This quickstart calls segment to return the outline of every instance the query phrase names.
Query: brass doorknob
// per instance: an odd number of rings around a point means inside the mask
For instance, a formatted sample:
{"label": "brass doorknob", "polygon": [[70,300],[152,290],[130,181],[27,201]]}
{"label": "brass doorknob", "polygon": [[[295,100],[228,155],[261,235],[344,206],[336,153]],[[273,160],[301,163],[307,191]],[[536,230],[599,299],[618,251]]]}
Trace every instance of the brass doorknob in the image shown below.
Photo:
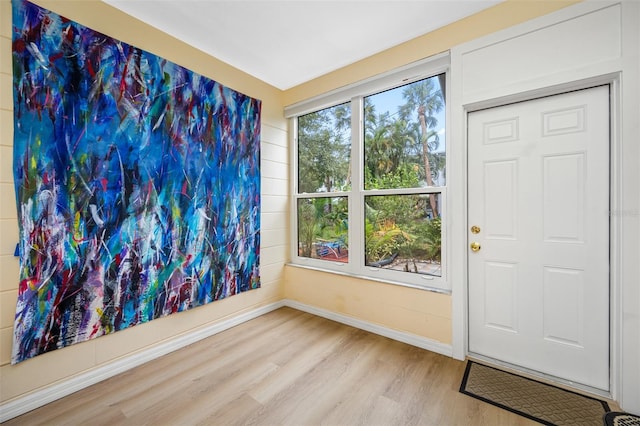
{"label": "brass doorknob", "polygon": [[472,242],[470,245],[470,247],[473,252],[477,252],[481,249],[481,245],[477,242]]}

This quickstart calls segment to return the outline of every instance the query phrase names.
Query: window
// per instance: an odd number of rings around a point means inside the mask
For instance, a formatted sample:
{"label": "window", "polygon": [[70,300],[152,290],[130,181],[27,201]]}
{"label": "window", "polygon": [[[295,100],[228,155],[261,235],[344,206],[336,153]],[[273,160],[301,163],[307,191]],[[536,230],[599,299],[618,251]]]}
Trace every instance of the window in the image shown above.
{"label": "window", "polygon": [[446,66],[438,64],[422,64],[341,90],[287,110],[293,121],[295,169],[293,210],[295,234],[293,262],[401,284],[446,290],[446,215],[446,166],[447,162],[446,135]]}
{"label": "window", "polygon": [[[301,194],[298,198],[296,204],[298,256],[309,258],[344,262],[348,262],[348,233],[349,225],[348,192],[350,188],[351,118],[350,104],[348,103],[306,114],[297,118],[298,137],[297,150],[297,192]],[[327,197],[327,193],[345,194],[337,197]]]}

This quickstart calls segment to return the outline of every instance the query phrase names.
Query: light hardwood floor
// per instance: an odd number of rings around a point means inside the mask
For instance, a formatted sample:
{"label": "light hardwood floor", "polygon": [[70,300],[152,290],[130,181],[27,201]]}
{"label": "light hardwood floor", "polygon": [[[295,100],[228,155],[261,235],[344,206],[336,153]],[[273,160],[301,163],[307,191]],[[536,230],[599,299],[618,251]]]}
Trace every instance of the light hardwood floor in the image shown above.
{"label": "light hardwood floor", "polygon": [[466,363],[289,308],[282,308],[119,375],[7,422],[6,425],[264,425],[532,425],[536,423],[457,392]]}

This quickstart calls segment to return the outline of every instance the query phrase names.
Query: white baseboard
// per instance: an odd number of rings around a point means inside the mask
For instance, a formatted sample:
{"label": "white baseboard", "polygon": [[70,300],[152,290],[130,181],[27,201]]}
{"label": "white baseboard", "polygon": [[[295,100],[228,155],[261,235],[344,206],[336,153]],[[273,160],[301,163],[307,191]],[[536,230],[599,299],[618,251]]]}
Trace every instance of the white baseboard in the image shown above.
{"label": "white baseboard", "polygon": [[170,340],[144,349],[140,351],[108,363],[70,378],[0,404],[0,423],[16,417],[80,390],[135,367],[233,327],[287,305],[282,300],[255,309],[177,337]]}
{"label": "white baseboard", "polygon": [[414,346],[447,356],[452,358],[453,354],[452,347],[453,346],[410,333],[395,330],[373,323],[345,315],[308,305],[289,299],[284,299],[284,305],[292,308],[348,325],[357,328]]}
{"label": "white baseboard", "polygon": [[372,323],[291,300],[285,299],[258,308],[180,336],[108,363],[86,372],[0,404],[0,423],[4,422],[85,388],[186,346],[282,307],[289,307],[351,326],[450,357],[452,356],[452,346],[412,334],[391,329]]}

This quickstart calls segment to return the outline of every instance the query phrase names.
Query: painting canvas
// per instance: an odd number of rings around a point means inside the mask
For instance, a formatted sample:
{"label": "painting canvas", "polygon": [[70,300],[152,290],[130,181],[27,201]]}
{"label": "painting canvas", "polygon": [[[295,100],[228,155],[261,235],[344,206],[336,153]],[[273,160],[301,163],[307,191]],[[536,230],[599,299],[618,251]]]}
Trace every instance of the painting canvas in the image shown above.
{"label": "painting canvas", "polygon": [[259,287],[260,201],[260,116],[261,102],[160,57],[100,33],[23,0],[13,0],[14,172],[19,228],[20,279],[15,321],[12,363]]}

